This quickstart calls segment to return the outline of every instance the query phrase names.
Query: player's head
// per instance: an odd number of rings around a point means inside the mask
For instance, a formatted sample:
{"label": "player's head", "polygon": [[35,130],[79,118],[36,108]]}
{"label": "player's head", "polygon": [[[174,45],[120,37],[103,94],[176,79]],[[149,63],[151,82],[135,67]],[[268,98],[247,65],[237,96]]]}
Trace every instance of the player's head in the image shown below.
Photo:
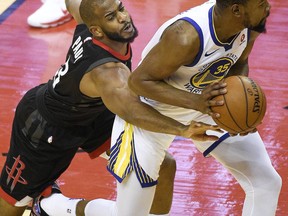
{"label": "player's head", "polygon": [[131,42],[137,37],[138,33],[136,28],[133,23],[133,20],[124,6],[119,0],[82,0],[79,11],[82,19],[89,29],[93,35],[95,37],[99,39],[107,39],[116,41],[121,42]]}
{"label": "player's head", "polygon": [[259,32],[259,33],[266,32],[266,20],[270,13],[270,5],[267,0],[216,0],[217,4],[218,7],[224,10],[225,9],[229,9],[235,17],[239,18],[240,19],[243,26],[244,27]]}

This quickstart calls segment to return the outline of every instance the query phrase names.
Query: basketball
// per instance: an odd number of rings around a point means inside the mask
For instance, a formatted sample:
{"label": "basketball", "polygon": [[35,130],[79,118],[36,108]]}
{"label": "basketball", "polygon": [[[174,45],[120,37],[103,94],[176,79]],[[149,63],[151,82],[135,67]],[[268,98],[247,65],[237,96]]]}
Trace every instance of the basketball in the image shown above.
{"label": "basketball", "polygon": [[215,100],[224,100],[224,106],[211,107],[212,111],[220,114],[220,118],[212,118],[217,124],[218,126],[232,134],[240,133],[244,133],[256,127],[260,124],[265,115],[266,109],[266,98],[264,93],[260,86],[252,79],[248,77],[244,76],[233,76],[223,79],[227,84],[226,88],[227,92],[226,94],[217,96],[212,99]]}

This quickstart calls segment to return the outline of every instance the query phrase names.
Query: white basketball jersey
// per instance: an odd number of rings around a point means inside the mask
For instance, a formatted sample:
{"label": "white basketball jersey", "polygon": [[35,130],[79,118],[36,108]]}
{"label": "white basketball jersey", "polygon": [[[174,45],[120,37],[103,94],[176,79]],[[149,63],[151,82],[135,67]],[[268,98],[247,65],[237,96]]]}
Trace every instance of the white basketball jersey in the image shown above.
{"label": "white basketball jersey", "polygon": [[[168,78],[164,81],[176,88],[200,95],[204,87],[214,81],[223,79],[231,67],[239,58],[247,45],[249,33],[248,29],[245,29],[239,33],[228,43],[223,43],[218,40],[213,23],[213,12],[215,1],[210,1],[198,6],[190,9],[177,15],[177,16],[169,20],[162,25],[155,34],[142,52],[142,60],[146,56],[149,51],[158,43],[164,30],[177,20],[184,20],[188,22],[197,30],[200,41],[200,49],[195,59],[190,65],[182,66]],[[186,113],[185,109],[163,104],[146,98],[145,101],[153,106],[164,114],[175,118],[175,112],[178,109],[180,113]],[[181,119],[176,118],[180,121]]]}

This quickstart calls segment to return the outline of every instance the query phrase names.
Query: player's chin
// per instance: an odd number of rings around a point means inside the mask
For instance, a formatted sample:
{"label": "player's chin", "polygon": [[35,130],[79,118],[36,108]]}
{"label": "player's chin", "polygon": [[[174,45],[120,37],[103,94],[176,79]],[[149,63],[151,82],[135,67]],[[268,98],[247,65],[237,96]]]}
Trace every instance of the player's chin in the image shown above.
{"label": "player's chin", "polygon": [[137,36],[138,36],[138,32],[136,28],[131,28],[131,30],[125,31],[122,32],[123,39],[124,37],[126,41],[132,43]]}
{"label": "player's chin", "polygon": [[129,34],[122,34],[122,39],[121,40],[122,42],[131,43],[135,40],[136,37],[133,35],[132,36]]}
{"label": "player's chin", "polygon": [[253,27],[253,28],[250,29],[259,33],[266,33],[267,32],[266,25],[266,19],[265,19],[261,21],[258,25]]}

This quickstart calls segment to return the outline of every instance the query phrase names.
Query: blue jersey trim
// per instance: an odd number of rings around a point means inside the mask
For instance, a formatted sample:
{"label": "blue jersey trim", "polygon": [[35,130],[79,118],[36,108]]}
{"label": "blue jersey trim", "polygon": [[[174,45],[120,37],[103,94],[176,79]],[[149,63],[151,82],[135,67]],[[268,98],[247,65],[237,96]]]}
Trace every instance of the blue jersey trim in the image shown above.
{"label": "blue jersey trim", "polygon": [[23,0],[17,0],[7,8],[0,16],[0,23],[1,25],[3,21],[4,22],[18,7],[25,1]]}
{"label": "blue jersey trim", "polygon": [[106,167],[109,172],[114,176],[119,183],[120,183],[134,170],[138,180],[143,188],[148,187],[155,186],[158,182],[158,181],[151,178],[143,169],[138,162],[138,160],[135,151],[134,138],[134,134],[131,143],[132,151],[130,157],[130,162],[127,166],[125,172],[122,176],[118,176],[114,171],[114,166],[116,162],[116,158],[118,157],[119,151],[119,145],[120,147],[122,141],[122,137],[124,133],[124,131],[121,133],[116,141],[116,144],[111,147],[111,151],[109,159],[108,164]]}
{"label": "blue jersey trim", "polygon": [[190,67],[191,67],[197,64],[198,63],[203,52],[203,41],[204,41],[202,29],[200,27],[195,21],[188,17],[184,17],[179,20],[184,20],[188,22],[195,28],[198,33],[200,41],[200,48],[198,53],[196,57],[192,63],[188,65],[184,65]]}
{"label": "blue jersey trim", "polygon": [[[149,187],[156,185],[157,185],[158,181],[151,178],[144,170],[140,165],[138,161],[136,153],[133,155],[135,156],[134,160],[135,162],[133,164],[133,168],[136,174],[137,178],[140,183],[142,187],[142,188]],[[134,150],[135,152],[135,146],[133,146]]]}
{"label": "blue jersey trim", "polygon": [[217,37],[214,26],[213,21],[213,12],[214,6],[210,8],[208,13],[209,19],[209,28],[211,37],[213,41],[217,46],[224,47],[225,51],[227,51],[231,49],[233,45],[234,42],[238,36],[239,36],[240,32],[236,35],[234,37],[230,42],[226,43],[222,43]]}
{"label": "blue jersey trim", "polygon": [[223,135],[208,148],[203,152],[203,156],[206,157],[207,157],[207,154],[208,156],[211,152],[212,151],[223,141],[229,137],[230,137],[229,133],[227,133]]}
{"label": "blue jersey trim", "polygon": [[251,34],[251,30],[249,29],[247,29],[247,36],[248,40],[247,38],[247,43],[249,43],[251,35],[249,34]]}
{"label": "blue jersey trim", "polygon": [[223,46],[217,38],[217,36],[215,34],[213,20],[213,8],[215,7],[211,7],[209,10],[208,14],[209,20],[209,26],[211,37],[214,43],[218,46]]}

